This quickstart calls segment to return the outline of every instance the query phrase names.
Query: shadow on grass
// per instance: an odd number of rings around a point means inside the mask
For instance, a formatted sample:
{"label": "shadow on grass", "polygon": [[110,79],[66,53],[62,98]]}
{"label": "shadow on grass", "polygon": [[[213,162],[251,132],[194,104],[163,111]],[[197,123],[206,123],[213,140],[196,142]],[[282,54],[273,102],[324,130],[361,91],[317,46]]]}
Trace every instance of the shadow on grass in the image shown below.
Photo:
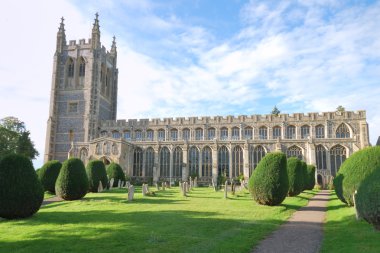
{"label": "shadow on grass", "polygon": [[106,210],[76,211],[45,211],[35,215],[32,219],[19,223],[11,224],[15,227],[21,227],[26,225],[40,227],[38,233],[34,233],[26,240],[1,240],[1,252],[128,252],[220,252],[227,250],[234,252],[248,252],[254,244],[279,225],[281,221],[268,219],[263,222],[252,222],[245,220],[226,219],[218,218],[216,212],[174,211],[144,211],[122,212]]}

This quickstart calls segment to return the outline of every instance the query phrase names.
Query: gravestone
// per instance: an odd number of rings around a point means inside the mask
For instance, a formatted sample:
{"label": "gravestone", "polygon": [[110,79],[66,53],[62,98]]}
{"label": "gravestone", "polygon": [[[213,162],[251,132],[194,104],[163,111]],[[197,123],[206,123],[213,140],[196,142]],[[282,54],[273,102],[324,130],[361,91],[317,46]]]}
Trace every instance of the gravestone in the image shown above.
{"label": "gravestone", "polygon": [[130,186],[130,182],[128,181],[127,180],[125,185],[128,190]]}
{"label": "gravestone", "polygon": [[183,186],[182,192],[184,197],[185,196],[186,198],[187,194],[188,182],[184,182],[183,184],[182,182],[182,188]]}
{"label": "gravestone", "polygon": [[142,195],[145,196],[146,196],[147,192],[148,194],[147,184],[143,184],[142,187]]}
{"label": "gravestone", "polygon": [[134,192],[135,190],[133,185],[130,185],[128,189],[128,201],[132,201],[134,197]]}
{"label": "gravestone", "polygon": [[121,180],[119,178],[118,183],[118,188],[121,188]]}
{"label": "gravestone", "polygon": [[114,178],[111,178],[110,183],[110,189],[114,188],[113,187],[114,182]]}
{"label": "gravestone", "polygon": [[194,187],[198,187],[197,181],[197,177],[195,177],[193,182],[194,186]]}
{"label": "gravestone", "polygon": [[162,190],[165,191],[166,182],[162,182]]}
{"label": "gravestone", "polygon": [[101,181],[99,181],[98,190],[97,192],[100,193],[98,192],[103,192],[103,186]]}
{"label": "gravestone", "polygon": [[215,192],[216,190],[217,192],[217,186],[214,180],[214,178],[212,178],[212,186]]}
{"label": "gravestone", "polygon": [[160,190],[159,185],[156,181],[155,186],[156,184],[156,190],[159,191]]}
{"label": "gravestone", "polygon": [[181,181],[179,181],[179,186],[181,193],[183,190],[182,186],[183,188],[183,186]]}
{"label": "gravestone", "polygon": [[228,186],[228,182],[226,179],[224,187],[224,197],[226,200],[227,196]]}
{"label": "gravestone", "polygon": [[190,187],[190,183],[188,182],[186,182],[186,192],[190,192],[191,188]]}

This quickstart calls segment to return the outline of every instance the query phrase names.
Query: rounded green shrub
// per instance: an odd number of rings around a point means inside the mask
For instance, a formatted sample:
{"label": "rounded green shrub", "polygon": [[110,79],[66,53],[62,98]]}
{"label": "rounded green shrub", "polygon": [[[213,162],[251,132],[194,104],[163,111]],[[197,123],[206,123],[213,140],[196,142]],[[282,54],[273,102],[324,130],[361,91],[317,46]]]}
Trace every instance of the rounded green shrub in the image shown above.
{"label": "rounded green shrub", "polygon": [[369,175],[363,180],[358,189],[356,197],[356,207],[360,216],[375,227],[376,229],[380,230],[380,173],[380,169],[378,169]]}
{"label": "rounded green shrub", "polygon": [[119,180],[124,181],[126,180],[125,175],[120,165],[112,162],[107,168],[107,175],[109,180],[111,180],[113,177],[114,179],[113,187],[117,187],[118,186],[118,182]]}
{"label": "rounded green shrub", "polygon": [[296,196],[300,194],[303,190],[303,183],[304,185],[303,178],[303,166],[301,162],[302,161],[295,157],[289,157],[287,161],[287,169],[289,184],[289,188],[288,195],[291,196]]}
{"label": "rounded green shrub", "polygon": [[105,166],[103,162],[99,160],[92,160],[87,164],[86,168],[86,172],[88,177],[89,183],[89,191],[92,192],[98,192],[99,183],[101,180],[103,188],[107,187],[108,180],[106,171]]}
{"label": "rounded green shrub", "polygon": [[373,147],[368,147],[354,153],[342,164],[341,168],[343,176],[342,186],[344,199],[348,202],[346,203],[351,206],[354,205],[353,199],[353,195],[355,191],[359,188],[363,180],[374,171],[380,169],[380,146]]}
{"label": "rounded green shrub", "polygon": [[286,154],[279,152],[273,152],[275,153],[270,153],[263,157],[257,166],[249,180],[249,190],[252,195],[254,200],[258,203],[263,205],[267,205],[271,206],[278,205],[285,199],[288,192],[288,185],[287,165]]}
{"label": "rounded green shrub", "polygon": [[23,218],[31,216],[38,211],[42,203],[44,194],[43,188],[39,180],[31,162],[27,157],[15,154],[10,154],[2,158],[0,162],[0,217],[8,219]]}
{"label": "rounded green shrub", "polygon": [[315,173],[316,169],[315,165],[307,165],[307,177],[305,189],[308,190],[312,190],[314,188],[315,184]]}
{"label": "rounded green shrub", "polygon": [[[343,195],[343,189],[342,184],[344,176],[342,173],[338,173],[334,179],[333,180],[333,184],[335,191],[335,192],[337,196],[343,203],[347,203]],[[341,169],[340,171],[342,171]]]}
{"label": "rounded green shrub", "polygon": [[85,196],[89,188],[89,184],[87,176],[83,162],[77,158],[70,158],[64,162],[61,169],[58,177],[56,181],[55,187],[56,195],[66,200],[75,200],[80,199]]}
{"label": "rounded green shrub", "polygon": [[43,186],[45,191],[48,191],[52,193],[55,193],[55,186],[56,180],[59,174],[62,165],[59,161],[55,160],[51,160],[53,161],[49,161],[43,165],[38,174],[40,180]]}

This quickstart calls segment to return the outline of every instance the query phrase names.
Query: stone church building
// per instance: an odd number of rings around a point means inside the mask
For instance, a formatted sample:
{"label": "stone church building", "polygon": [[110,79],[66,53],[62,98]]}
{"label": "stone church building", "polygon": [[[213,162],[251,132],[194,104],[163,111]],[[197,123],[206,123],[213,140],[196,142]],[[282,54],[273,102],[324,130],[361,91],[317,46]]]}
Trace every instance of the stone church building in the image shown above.
{"label": "stone church building", "polygon": [[315,164],[317,168],[317,181],[324,184],[330,180],[331,176],[335,176],[342,162],[354,152],[369,145],[369,136],[365,110],[356,112],[340,110],[334,112],[312,113],[302,113],[271,115],[187,117],[156,119],[138,119],[116,120],[118,83],[117,52],[115,37],[109,51],[101,44],[98,15],[96,15],[90,39],[72,40],[67,43],[65,33],[63,17],[59,27],[54,57],[49,118],[47,124],[45,162],[54,159],[63,161],[70,157],[80,157],[86,164],[89,160],[102,159],[105,163],[116,162],[120,164],[128,176],[138,180],[154,181],[161,180],[185,180],[190,176],[198,176],[198,181],[207,183],[221,174],[231,178],[243,175],[247,179],[264,155],[270,152],[281,151],[289,156],[296,156],[310,164]]}

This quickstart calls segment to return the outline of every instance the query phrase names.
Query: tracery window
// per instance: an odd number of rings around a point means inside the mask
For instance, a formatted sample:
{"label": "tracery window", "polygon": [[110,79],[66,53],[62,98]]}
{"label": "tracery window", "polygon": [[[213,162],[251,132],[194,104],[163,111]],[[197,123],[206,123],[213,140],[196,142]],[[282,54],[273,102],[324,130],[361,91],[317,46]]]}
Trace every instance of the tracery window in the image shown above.
{"label": "tracery window", "polygon": [[215,136],[215,128],[209,128],[208,131],[208,140],[214,140]]}
{"label": "tracery window", "polygon": [[182,136],[183,140],[189,140],[190,138],[190,130],[187,128],[185,128],[185,130],[184,128],[182,133],[184,134]]}
{"label": "tracery window", "polygon": [[303,139],[307,139],[310,135],[310,127],[311,126],[305,125],[301,127],[301,138]]}
{"label": "tracery window", "polygon": [[176,147],[174,150],[173,155],[173,177],[177,178],[181,178],[182,177],[182,173],[183,157],[183,152],[181,148],[180,147]]}
{"label": "tracery window", "polygon": [[120,138],[120,133],[117,131],[113,131],[112,134],[113,138],[118,139]]}
{"label": "tracery window", "polygon": [[199,169],[199,153],[198,149],[194,146],[189,149],[189,176],[196,175],[198,175]]}
{"label": "tracery window", "polygon": [[286,127],[286,133],[287,139],[295,139],[296,137],[296,127],[292,125],[290,125]]}
{"label": "tracery window", "polygon": [[300,147],[296,146],[292,146],[287,149],[287,155],[288,159],[290,157],[296,157],[301,160],[302,160],[303,156],[302,155],[302,151]]}
{"label": "tracery window", "polygon": [[218,150],[218,175],[224,175],[227,177],[229,177],[229,151],[226,146],[221,146]]}
{"label": "tracery window", "polygon": [[79,77],[84,77],[85,75],[85,62],[83,58],[83,57],[80,58],[79,67]]}
{"label": "tracery window", "polygon": [[244,138],[248,140],[251,139],[252,139],[253,135],[253,128],[251,127],[245,127],[244,130]]}
{"label": "tracery window", "polygon": [[281,128],[280,126],[276,126],[272,128],[273,132],[273,139],[281,138]]}
{"label": "tracery window", "polygon": [[166,147],[164,147],[160,149],[160,177],[170,177],[170,152],[168,148]]}
{"label": "tracery window", "polygon": [[160,141],[164,141],[165,139],[165,130],[161,129],[159,129],[158,132],[158,140]]}
{"label": "tracery window", "polygon": [[269,138],[267,136],[267,127],[263,126],[259,128],[259,139],[265,139]]}
{"label": "tracery window", "polygon": [[250,145],[249,154],[249,176],[251,176],[253,171],[257,166],[258,164],[265,155],[266,153],[264,148],[260,145],[255,147],[251,146]]}
{"label": "tracery window", "polygon": [[146,131],[146,140],[148,141],[152,141],[153,139],[154,134],[153,130],[150,130],[150,129]]}
{"label": "tracery window", "polygon": [[345,160],[346,158],[346,148],[340,145],[337,145],[332,148],[331,147],[330,154],[331,172],[332,176],[336,176],[336,174],[339,170],[340,167]]}
{"label": "tracery window", "polygon": [[145,176],[150,177],[154,176],[153,175],[154,159],[154,152],[153,148],[149,147],[146,151],[145,155],[146,157],[146,163],[145,167],[146,169]]}
{"label": "tracery window", "polygon": [[327,154],[326,150],[322,145],[318,145],[316,148],[316,161],[317,169],[322,170],[326,170],[327,168]]}
{"label": "tracery window", "polygon": [[197,128],[195,131],[195,139],[198,140],[203,140],[203,129],[201,128]]}
{"label": "tracery window", "polygon": [[318,125],[315,127],[316,133],[316,138],[325,138],[325,129],[323,125]]}
{"label": "tracery window", "polygon": [[211,177],[212,175],[212,151],[210,147],[207,146],[203,148],[202,155],[202,177]]}
{"label": "tracery window", "polygon": [[171,129],[170,133],[171,137],[172,142],[173,141],[177,141],[178,139],[178,130],[176,129]]}
{"label": "tracery window", "polygon": [[69,58],[67,66],[67,77],[69,77],[69,78],[74,76],[74,62],[72,58]]}
{"label": "tracery window", "polygon": [[141,177],[142,175],[143,157],[143,152],[141,148],[137,147],[134,151],[133,168],[133,176],[137,177]]}
{"label": "tracery window", "polygon": [[227,140],[228,138],[228,129],[224,127],[223,126],[220,130],[220,139],[223,140]]}
{"label": "tracery window", "polygon": [[101,131],[101,137],[106,137],[108,135],[107,131]]}
{"label": "tracery window", "polygon": [[143,137],[142,139],[142,131],[140,130],[136,130],[135,133],[135,140],[138,141],[142,141]]}
{"label": "tracery window", "polygon": [[342,123],[337,129],[336,132],[336,138],[350,138],[350,132],[348,128],[345,124]]}
{"label": "tracery window", "polygon": [[233,127],[232,130],[232,139],[235,140],[239,140],[240,138],[240,129],[237,127]]}
{"label": "tracery window", "polygon": [[241,147],[240,146],[236,146],[233,148],[232,159],[232,178],[237,177],[243,174],[243,151]]}
{"label": "tracery window", "polygon": [[131,139],[130,132],[131,131],[124,131],[124,139],[129,140]]}

